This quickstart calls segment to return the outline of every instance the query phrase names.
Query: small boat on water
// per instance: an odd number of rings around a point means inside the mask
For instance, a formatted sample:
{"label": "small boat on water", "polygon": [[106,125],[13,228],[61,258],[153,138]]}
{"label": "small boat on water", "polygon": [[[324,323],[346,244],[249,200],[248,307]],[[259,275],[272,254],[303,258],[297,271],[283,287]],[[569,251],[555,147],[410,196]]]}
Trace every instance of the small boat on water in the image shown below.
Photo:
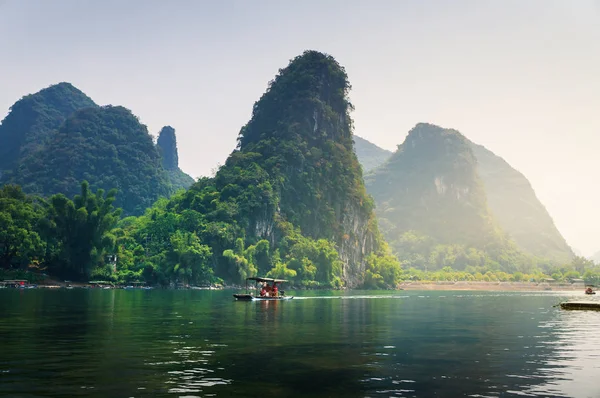
{"label": "small boat on water", "polygon": [[596,301],[572,301],[560,303],[560,308],[567,310],[596,310],[600,311],[600,302]]}
{"label": "small boat on water", "polygon": [[[277,286],[277,284],[288,282],[287,280],[261,277],[250,277],[246,279],[246,293],[242,294],[233,294],[234,298],[239,301],[276,301],[293,299],[293,296],[286,296],[284,291],[280,290]],[[251,292],[247,281],[255,281],[254,293]],[[270,282],[273,285],[269,285]]]}
{"label": "small boat on water", "polygon": [[588,286],[587,288],[586,286],[585,293],[587,295],[594,295],[597,293],[593,290],[593,286]]}

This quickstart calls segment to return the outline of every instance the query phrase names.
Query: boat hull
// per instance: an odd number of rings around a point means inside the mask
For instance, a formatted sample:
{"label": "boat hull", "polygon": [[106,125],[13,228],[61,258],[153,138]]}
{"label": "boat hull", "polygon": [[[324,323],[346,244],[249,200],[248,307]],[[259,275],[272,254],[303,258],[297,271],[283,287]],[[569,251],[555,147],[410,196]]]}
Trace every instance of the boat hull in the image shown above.
{"label": "boat hull", "polygon": [[600,310],[600,302],[588,301],[590,302],[568,302],[560,303],[560,307],[563,309],[570,310]]}
{"label": "boat hull", "polygon": [[234,298],[239,301],[277,301],[288,300],[293,299],[293,296],[289,296],[267,297],[259,297],[248,294],[233,294]]}

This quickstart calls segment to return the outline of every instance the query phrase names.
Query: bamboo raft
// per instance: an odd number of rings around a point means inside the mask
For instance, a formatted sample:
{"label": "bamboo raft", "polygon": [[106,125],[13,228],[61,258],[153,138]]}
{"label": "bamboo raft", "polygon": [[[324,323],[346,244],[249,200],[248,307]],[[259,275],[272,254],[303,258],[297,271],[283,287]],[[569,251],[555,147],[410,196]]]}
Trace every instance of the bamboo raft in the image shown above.
{"label": "bamboo raft", "polygon": [[560,307],[563,309],[568,310],[600,310],[600,302],[596,301],[573,301],[569,302],[560,303]]}

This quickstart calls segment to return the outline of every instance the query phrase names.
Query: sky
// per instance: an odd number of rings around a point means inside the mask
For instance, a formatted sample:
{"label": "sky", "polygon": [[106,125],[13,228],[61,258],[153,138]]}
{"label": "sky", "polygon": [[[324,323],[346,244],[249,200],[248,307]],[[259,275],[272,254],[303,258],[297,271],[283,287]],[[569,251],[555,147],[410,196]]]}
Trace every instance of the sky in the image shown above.
{"label": "sky", "polygon": [[114,0],[0,0],[0,119],[6,115],[11,105],[23,96],[64,80],[72,83],[99,104],[122,105],[132,110],[155,136],[164,124],[176,128],[181,169],[194,177],[210,175],[234,148],[240,128],[249,120],[254,102],[258,100],[280,68],[305,50],[314,49],[333,55],[345,68],[353,88],[350,95],[354,107],[355,133],[386,149],[394,150],[414,125],[423,121],[454,129],[502,157],[526,176],[569,244],[587,256],[599,250],[600,202],[600,0],[413,0],[253,0],[198,0],[194,1]]}

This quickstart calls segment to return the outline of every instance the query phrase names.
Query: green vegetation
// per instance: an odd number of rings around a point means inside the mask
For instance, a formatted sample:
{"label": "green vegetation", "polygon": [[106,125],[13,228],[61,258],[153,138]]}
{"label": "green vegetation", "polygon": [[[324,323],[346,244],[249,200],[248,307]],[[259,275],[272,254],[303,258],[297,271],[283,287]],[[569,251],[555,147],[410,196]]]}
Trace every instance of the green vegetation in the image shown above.
{"label": "green vegetation", "polygon": [[[459,152],[467,153],[466,145],[470,146],[476,161],[475,170],[484,189],[488,208],[498,226],[513,240],[517,247],[525,253],[556,263],[567,263],[573,256],[573,252],[557,229],[552,219],[537,197],[529,182],[521,173],[514,169],[505,161],[484,147],[476,144],[465,139]],[[390,158],[391,153],[355,135],[356,150],[357,156],[365,171],[371,171],[383,164]],[[384,206],[387,210],[388,199],[378,195],[378,206]],[[386,171],[380,170],[372,173],[380,178]],[[427,162],[432,162],[442,167],[434,158],[425,158]],[[369,193],[373,194],[374,185],[368,184]],[[423,257],[428,257],[430,253],[421,253]],[[385,225],[387,220],[383,219],[380,224]],[[374,177],[368,179],[371,183]],[[401,150],[405,150],[404,144]]]}
{"label": "green vegetation", "polygon": [[0,192],[0,263],[4,269],[27,269],[31,266],[40,267],[52,274],[70,278],[85,279],[99,266],[104,264],[106,255],[114,250],[115,237],[109,233],[116,225],[122,210],[113,208],[116,190],[111,191],[105,195],[103,189],[94,193],[89,190],[88,182],[81,183],[81,193],[71,200],[61,194],[54,195],[46,201],[25,195],[18,186],[5,185]]}
{"label": "green vegetation", "polygon": [[552,219],[545,208],[539,200],[529,182],[521,173],[514,169],[505,161],[484,147],[470,142],[471,147],[478,163],[477,171],[484,185],[489,207],[499,225],[515,242],[520,249],[534,256],[541,257],[561,263],[570,261],[574,256],[573,252],[554,224]]}
{"label": "green vegetation", "polygon": [[438,270],[448,267],[463,271],[468,267],[479,267],[484,270],[510,272],[529,272],[536,267],[549,265],[549,261],[524,254],[510,237],[502,231],[488,207],[484,186],[478,174],[477,163],[469,141],[457,131],[428,124],[419,124],[410,131],[405,141],[385,163],[366,177],[368,190],[376,199],[380,224],[385,237],[404,266],[425,270]]}
{"label": "green vegetation", "polygon": [[355,151],[358,159],[363,168],[364,173],[368,173],[384,163],[392,154],[392,152],[381,148],[365,139],[358,136],[354,135]]}
{"label": "green vegetation", "polygon": [[0,267],[5,268],[21,268],[25,267],[44,254],[44,246],[38,230],[39,223],[44,213],[42,205],[34,199],[25,195],[18,186],[6,185],[0,189]]}
{"label": "green vegetation", "polygon": [[175,133],[175,129],[170,126],[166,126],[161,129],[158,137],[156,145],[161,158],[163,168],[166,172],[169,180],[174,190],[185,189],[189,188],[194,183],[194,179],[185,173],[179,168],[178,161],[178,154],[176,137]]}
{"label": "green vegetation", "polygon": [[83,93],[68,83],[60,83],[46,88],[35,94],[27,95],[15,103],[11,108],[9,113],[0,125],[0,182],[5,182],[9,180],[10,172],[16,168],[21,160],[36,152],[48,142],[53,133],[66,119],[70,115],[77,110],[89,107],[96,107],[95,103]]}
{"label": "green vegetation", "polygon": [[[360,287],[378,289],[395,288],[401,280],[540,280],[551,276],[557,280],[585,279],[600,281],[598,267],[580,258],[560,257],[568,248],[550,221],[544,228],[557,234],[534,239],[534,222],[499,223],[488,207],[487,190],[498,207],[503,202],[501,188],[483,185],[474,151],[484,160],[483,176],[503,187],[521,183],[524,192],[512,205],[521,205],[520,216],[534,199],[518,173],[499,173],[506,168],[491,154],[475,146],[457,131],[418,123],[395,153],[367,176],[368,187],[377,202],[380,227],[391,247],[383,240],[375,214],[375,201],[366,192],[362,171],[355,152],[371,158],[374,166],[380,153],[370,143],[352,135],[350,87],[345,70],[331,56],[308,50],[281,69],[261,98],[254,105],[251,120],[240,130],[237,147],[213,177],[194,181],[179,169],[175,130],[169,126],[162,128],[155,146],[147,130],[130,111],[122,107],[89,105],[71,85],[61,84],[19,101],[0,127],[0,138],[19,150],[4,178],[23,185],[5,185],[0,191],[0,267],[7,272],[23,272],[32,269],[75,280],[99,279],[120,282],[144,281],[159,285],[221,283],[240,284],[249,276],[261,275],[289,279],[296,287],[317,288]],[[525,254],[517,244],[551,254],[554,261]],[[41,143],[30,147],[15,139],[19,136],[36,137]],[[508,221],[508,211],[503,209],[497,213]],[[535,216],[550,219],[545,210]]]}
{"label": "green vegetation", "polygon": [[[155,148],[144,126],[125,108],[108,106],[83,109],[69,117],[46,148],[18,170],[15,180],[24,182],[26,192],[61,192],[71,196],[77,180],[89,179],[91,187],[101,188],[93,195],[85,182],[80,193],[71,202],[65,195],[55,195],[41,205],[45,211],[39,231],[46,252],[38,261],[53,272],[81,279],[88,277],[126,281],[141,280],[165,285],[173,283],[194,284],[218,282],[242,283],[245,278],[257,274],[289,278],[295,286],[314,287],[364,286],[381,288],[397,286],[401,274],[400,263],[390,254],[379,233],[371,199],[365,192],[361,169],[353,149],[351,109],[347,96],[350,88],[345,71],[331,56],[309,50],[295,59],[271,81],[267,91],[254,106],[251,120],[240,131],[237,148],[213,177],[200,179],[187,190],[165,199],[170,192],[165,171],[179,171],[174,130],[168,127],[163,128]],[[117,223],[118,213],[112,205],[122,206],[127,214],[144,212],[141,216],[124,218]],[[116,255],[116,273],[107,262],[107,254]],[[111,190],[105,197],[102,189],[119,188],[119,196]]]}
{"label": "green vegetation", "polygon": [[[98,107],[86,96],[68,83],[61,83],[19,100],[0,126],[0,177],[1,181],[20,185],[25,192],[49,196],[60,192],[69,196],[76,195],[79,182],[85,180],[95,189],[119,189],[120,194],[115,204],[123,209],[126,214],[141,214],[161,196],[168,197],[177,190],[188,187],[193,183],[193,179],[181,171],[177,164],[177,150],[174,130],[170,128],[159,137],[159,143],[155,146],[145,126],[126,108],[115,106]],[[159,150],[164,153],[166,160],[161,158]],[[169,148],[169,153],[164,152],[163,148]]]}
{"label": "green vegetation", "polygon": [[[353,150],[350,110],[347,94],[350,87],[344,70],[331,56],[309,51],[291,61],[271,83],[268,90],[254,106],[252,118],[240,131],[238,147],[212,179],[200,179],[188,191],[177,194],[168,201],[160,201],[143,216],[135,220],[124,219],[122,240],[127,242],[119,258],[134,258],[136,252],[145,254],[144,264],[132,262],[126,266],[133,273],[149,275],[162,283],[175,280],[198,284],[199,279],[188,275],[202,275],[208,282],[214,278],[240,284],[244,278],[258,273],[290,278],[296,285],[314,287],[360,286],[365,282],[367,256],[381,256],[390,261],[378,262],[371,272],[382,279],[378,286],[395,286],[399,272],[388,272],[382,268],[399,269],[399,263],[391,260],[382,243],[374,216],[372,200],[366,195],[361,170]],[[175,260],[171,238],[176,232],[211,249],[210,272],[192,273]]]}
{"label": "green vegetation", "polygon": [[[213,202],[214,210],[206,216],[195,210],[174,211],[190,198],[202,198],[197,193],[181,192],[170,200],[161,199],[141,217],[129,217],[119,220],[120,210],[114,208],[115,192],[91,191],[85,181],[72,201],[61,194],[55,195],[46,201],[24,194],[18,186],[6,185],[0,191],[0,254],[0,279],[27,279],[34,283],[39,281],[41,272],[73,280],[100,279],[123,283],[145,281],[151,284],[168,285],[172,283],[196,284],[225,282],[241,284],[247,276],[259,274],[291,280],[293,286],[311,288],[337,288],[345,285],[342,261],[334,243],[325,239],[316,240],[302,235],[287,222],[288,231],[275,248],[266,238],[249,244],[235,234],[244,234],[233,222],[215,221],[212,217],[220,218],[227,214],[216,210],[220,206],[208,197],[203,198],[205,203]],[[600,265],[576,256],[572,262],[558,266],[530,261],[527,271],[515,270],[508,272],[487,253],[473,249],[465,250],[459,246],[438,245],[427,259],[420,254],[420,244],[426,245],[422,237],[406,233],[405,239],[412,244],[412,256],[402,259],[403,270],[397,259],[384,250],[369,254],[365,259],[362,287],[375,289],[392,288],[402,281],[544,281],[550,277],[559,282],[568,282],[582,278],[586,283],[600,284]],[[118,259],[115,268],[110,260],[113,255]]]}
{"label": "green vegetation", "polygon": [[45,195],[60,193],[70,196],[78,192],[72,188],[77,186],[79,181],[88,180],[92,187],[106,189],[116,188],[121,192],[116,205],[123,208],[126,214],[140,214],[161,196],[168,196],[172,191],[166,175],[160,164],[160,157],[147,130],[130,111],[122,107],[107,106],[80,110],[71,116],[54,135],[53,140],[40,151],[33,154],[24,160],[21,167],[15,173],[14,180],[21,185],[26,192],[36,193]]}

